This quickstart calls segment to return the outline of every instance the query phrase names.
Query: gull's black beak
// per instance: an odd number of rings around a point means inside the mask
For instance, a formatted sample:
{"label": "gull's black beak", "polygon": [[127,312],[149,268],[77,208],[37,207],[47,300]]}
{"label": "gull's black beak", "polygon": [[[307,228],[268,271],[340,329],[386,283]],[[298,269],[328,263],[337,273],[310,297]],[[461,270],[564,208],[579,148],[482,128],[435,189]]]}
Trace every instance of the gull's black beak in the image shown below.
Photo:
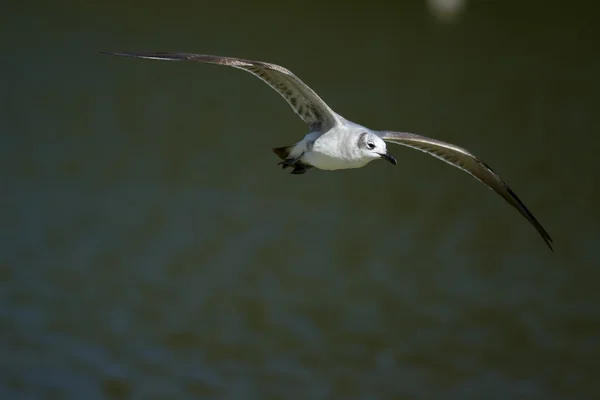
{"label": "gull's black beak", "polygon": [[383,154],[384,153],[379,153],[380,157],[388,161],[394,165],[397,165],[397,160],[391,154],[387,153]]}

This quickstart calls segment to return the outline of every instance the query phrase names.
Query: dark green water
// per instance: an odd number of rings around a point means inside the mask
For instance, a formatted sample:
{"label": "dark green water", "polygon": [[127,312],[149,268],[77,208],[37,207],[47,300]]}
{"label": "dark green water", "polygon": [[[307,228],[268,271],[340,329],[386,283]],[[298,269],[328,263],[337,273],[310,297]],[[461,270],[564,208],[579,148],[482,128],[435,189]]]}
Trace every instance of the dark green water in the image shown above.
{"label": "dark green water", "polygon": [[[0,399],[200,398],[213,399],[592,399],[600,397],[600,256],[600,169],[597,165],[600,128],[600,29],[593,8],[565,2],[473,1],[453,23],[440,23],[421,1],[405,1],[393,7],[376,1],[359,6],[277,2],[255,8],[253,3],[148,3],[138,6],[5,6],[0,18],[0,169]],[[224,67],[100,56],[99,51],[188,51],[265,60],[286,66],[316,90],[340,115],[373,128],[413,131],[464,146],[485,160],[511,185],[553,237],[556,251],[551,253],[532,227],[512,208],[467,175],[419,152],[393,145],[398,167],[381,162],[358,170],[290,176],[278,168],[270,147],[291,144],[308,131],[277,94],[251,75]]]}

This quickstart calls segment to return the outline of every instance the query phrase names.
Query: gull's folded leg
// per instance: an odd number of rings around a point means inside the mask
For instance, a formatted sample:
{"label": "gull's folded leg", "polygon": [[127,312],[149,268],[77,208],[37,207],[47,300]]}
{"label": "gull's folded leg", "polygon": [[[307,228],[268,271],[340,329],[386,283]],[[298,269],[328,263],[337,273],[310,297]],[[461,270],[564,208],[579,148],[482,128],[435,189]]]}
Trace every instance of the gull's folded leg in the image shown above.
{"label": "gull's folded leg", "polygon": [[300,162],[301,155],[300,157],[294,158],[287,158],[279,162],[277,165],[281,165],[282,167],[282,169],[284,169],[288,167],[293,167]]}
{"label": "gull's folded leg", "polygon": [[310,165],[299,163],[298,163],[294,165],[294,168],[292,172],[290,173],[293,174],[298,175],[303,174],[309,169],[313,167]]}

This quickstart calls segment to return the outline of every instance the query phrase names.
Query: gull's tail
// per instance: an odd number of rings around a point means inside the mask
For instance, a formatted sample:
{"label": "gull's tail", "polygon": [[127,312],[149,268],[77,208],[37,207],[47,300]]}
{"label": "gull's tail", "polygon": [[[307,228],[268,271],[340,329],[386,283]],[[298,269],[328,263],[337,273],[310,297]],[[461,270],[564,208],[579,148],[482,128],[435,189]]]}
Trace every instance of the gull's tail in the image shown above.
{"label": "gull's tail", "polygon": [[295,146],[287,146],[285,147],[273,148],[273,152],[282,160],[286,160],[294,147]]}
{"label": "gull's tail", "polygon": [[296,145],[281,147],[277,148],[273,148],[273,151],[282,161],[278,163],[284,169],[291,167],[294,169],[291,173],[296,175],[303,174],[309,169],[313,167],[312,166],[301,162],[300,157],[296,158],[289,158],[290,154]]}

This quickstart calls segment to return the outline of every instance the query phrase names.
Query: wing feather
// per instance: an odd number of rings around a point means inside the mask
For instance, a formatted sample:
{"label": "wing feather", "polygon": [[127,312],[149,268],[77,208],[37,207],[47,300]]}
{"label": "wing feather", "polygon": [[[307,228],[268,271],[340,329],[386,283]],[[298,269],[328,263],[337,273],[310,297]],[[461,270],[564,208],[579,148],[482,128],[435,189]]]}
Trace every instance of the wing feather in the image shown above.
{"label": "wing feather", "polygon": [[132,57],[162,60],[191,61],[228,66],[247,71],[266,83],[283,97],[302,120],[307,123],[312,131],[326,131],[338,123],[338,117],[314,91],[291,72],[285,68],[278,65],[257,61],[228,57],[187,53],[143,52],[112,52],[107,54]]}
{"label": "wing feather", "polygon": [[384,131],[379,133],[383,140],[408,147],[425,152],[451,165],[460,169],[474,177],[503,198],[511,205],[517,209],[536,229],[552,251],[552,240],[550,236],[525,205],[503,180],[485,163],[464,148],[416,134],[401,132]]}

